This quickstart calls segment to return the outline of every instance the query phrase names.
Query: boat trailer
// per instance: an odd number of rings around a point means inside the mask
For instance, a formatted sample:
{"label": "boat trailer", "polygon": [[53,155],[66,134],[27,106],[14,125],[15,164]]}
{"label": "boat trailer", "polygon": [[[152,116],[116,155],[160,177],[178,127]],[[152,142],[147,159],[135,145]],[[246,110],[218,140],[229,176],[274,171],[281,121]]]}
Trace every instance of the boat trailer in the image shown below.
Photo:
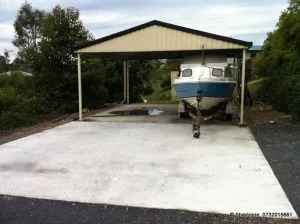
{"label": "boat trailer", "polygon": [[202,90],[198,90],[200,91],[197,91],[197,98],[196,96],[197,102],[197,106],[196,117],[190,110],[189,114],[193,119],[192,127],[193,135],[194,138],[199,138],[200,136],[200,126],[202,119],[202,117],[200,109],[200,105],[202,98]]}
{"label": "boat trailer", "polygon": [[193,119],[192,124],[193,137],[195,138],[199,138],[200,137],[200,133],[201,123],[204,123],[203,122],[219,116],[223,114],[223,119],[228,120],[232,120],[233,116],[233,115],[237,118],[238,114],[234,108],[234,100],[230,100],[232,101],[226,103],[225,107],[220,108],[218,107],[214,108],[214,110],[210,111],[210,113],[206,115],[206,113],[203,114],[200,109],[201,107],[201,102],[203,97],[202,90],[198,90],[196,98],[197,102],[197,106],[196,110],[192,110],[185,104],[187,103],[180,103],[178,109],[179,114],[180,118],[185,118],[190,117]]}
{"label": "boat trailer", "polygon": [[189,116],[193,118],[192,126],[193,136],[195,138],[199,138],[200,136],[200,125],[203,119],[200,109],[200,106],[202,98],[202,90],[198,90],[200,91],[197,91],[197,98],[196,96],[197,102],[197,106],[196,115],[195,115],[190,111],[188,112]]}

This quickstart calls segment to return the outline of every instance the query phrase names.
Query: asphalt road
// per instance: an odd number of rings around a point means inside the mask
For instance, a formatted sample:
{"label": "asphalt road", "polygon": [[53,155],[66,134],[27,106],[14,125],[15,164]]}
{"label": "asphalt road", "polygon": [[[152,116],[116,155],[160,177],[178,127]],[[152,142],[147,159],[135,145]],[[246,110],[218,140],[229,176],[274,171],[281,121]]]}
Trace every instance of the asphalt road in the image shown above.
{"label": "asphalt road", "polygon": [[206,224],[223,223],[298,223],[298,221],[290,220],[282,220],[255,218],[250,218],[232,217],[225,215],[201,213],[176,210],[170,210],[154,209],[130,207],[120,206],[79,203],[37,199],[29,198],[6,196],[1,195],[0,198],[0,223],[3,224],[9,223],[10,224],[63,224],[67,223],[78,224],[87,224],[91,223],[112,224],[124,223],[137,224],[150,224],[154,223],[173,224],[179,223],[196,224],[202,223]]}

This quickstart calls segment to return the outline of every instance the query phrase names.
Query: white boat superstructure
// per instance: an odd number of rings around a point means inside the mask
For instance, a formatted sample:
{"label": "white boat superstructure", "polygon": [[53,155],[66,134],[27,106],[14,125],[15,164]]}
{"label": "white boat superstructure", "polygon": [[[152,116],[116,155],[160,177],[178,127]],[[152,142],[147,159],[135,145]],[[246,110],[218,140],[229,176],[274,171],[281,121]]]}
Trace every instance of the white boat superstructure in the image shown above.
{"label": "white boat superstructure", "polygon": [[173,85],[178,95],[182,100],[188,104],[193,107],[197,107],[197,99],[196,99],[198,91],[202,91],[202,100],[200,106],[201,110],[208,110],[217,105],[229,99],[231,96],[236,83],[236,81],[234,77],[225,72],[225,66],[219,64],[214,67],[210,67],[209,65],[186,64],[182,64],[180,69],[181,71],[179,77],[173,81]]}

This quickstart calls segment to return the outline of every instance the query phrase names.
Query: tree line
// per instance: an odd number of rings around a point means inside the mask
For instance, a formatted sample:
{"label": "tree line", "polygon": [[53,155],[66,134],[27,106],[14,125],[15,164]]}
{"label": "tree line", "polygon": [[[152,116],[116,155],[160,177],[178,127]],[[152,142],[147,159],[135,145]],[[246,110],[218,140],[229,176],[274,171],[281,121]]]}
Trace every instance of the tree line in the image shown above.
{"label": "tree line", "polygon": [[271,104],[279,110],[293,114],[295,118],[300,119],[300,0],[290,0],[288,8],[284,11],[282,13],[276,26],[275,30],[269,33],[264,43],[262,51],[255,60],[255,73],[266,78],[260,93],[261,99]]}
{"label": "tree line", "polygon": [[[22,4],[17,14],[14,24],[15,36],[12,42],[18,49],[18,54],[13,62],[9,62],[9,51],[0,57],[0,73],[9,70],[26,70],[34,75],[30,77],[14,77],[19,75],[0,77],[0,129],[18,126],[27,122],[33,121],[46,114],[53,114],[68,113],[77,111],[78,105],[77,74],[77,60],[73,49],[78,46],[94,39],[92,35],[84,26],[80,19],[80,14],[78,9],[71,7],[64,8],[58,5],[48,12],[40,9],[34,8],[27,2]],[[83,107],[97,108],[108,102],[120,102],[123,97],[123,61],[116,59],[95,57],[83,55],[82,60]],[[143,96],[151,93],[153,89],[151,82],[153,72],[160,68],[160,60],[139,60],[130,62],[130,97],[132,102],[140,102]],[[26,107],[25,111],[22,107]]]}
{"label": "tree line", "polygon": [[[18,12],[14,24],[15,36],[12,42],[18,49],[18,54],[14,61],[10,61],[10,51],[6,51],[0,57],[0,73],[13,70],[20,70],[30,72],[33,77],[16,74],[9,76],[0,76],[0,130],[27,124],[35,122],[42,117],[49,114],[57,114],[74,112],[78,109],[77,76],[77,61],[73,49],[77,46],[94,39],[90,32],[85,28],[79,17],[79,10],[71,7],[63,8],[58,5],[50,11],[46,11],[32,7],[29,3],[23,3]],[[289,0],[289,6],[281,15],[274,31],[269,33],[264,43],[262,51],[255,59],[255,74],[266,78],[259,94],[261,100],[270,103],[280,110],[293,114],[300,120],[300,0]],[[123,97],[123,64],[119,59],[94,57],[84,55],[82,59],[83,107],[97,108],[108,102],[120,102]],[[166,66],[162,68],[160,60],[141,60],[137,61],[130,61],[130,94],[132,102],[141,102],[142,97],[152,93],[159,79],[162,90],[170,86],[169,71],[178,69],[179,62],[175,60],[168,60]]]}

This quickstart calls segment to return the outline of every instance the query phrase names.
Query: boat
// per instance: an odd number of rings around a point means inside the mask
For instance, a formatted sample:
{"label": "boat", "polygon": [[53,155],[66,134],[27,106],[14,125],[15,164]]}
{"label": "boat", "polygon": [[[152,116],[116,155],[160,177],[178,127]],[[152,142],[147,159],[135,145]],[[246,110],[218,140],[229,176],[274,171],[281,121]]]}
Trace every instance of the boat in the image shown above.
{"label": "boat", "polygon": [[174,79],[172,84],[178,96],[183,102],[186,106],[186,104],[196,109],[198,105],[197,96],[201,95],[200,108],[201,111],[207,111],[218,105],[223,104],[227,102],[231,99],[235,87],[237,82],[235,77],[232,72],[224,72],[229,70],[226,68],[227,64],[223,63],[213,63],[203,64],[200,63],[196,64],[182,64],[180,67],[180,71],[177,79]]}

